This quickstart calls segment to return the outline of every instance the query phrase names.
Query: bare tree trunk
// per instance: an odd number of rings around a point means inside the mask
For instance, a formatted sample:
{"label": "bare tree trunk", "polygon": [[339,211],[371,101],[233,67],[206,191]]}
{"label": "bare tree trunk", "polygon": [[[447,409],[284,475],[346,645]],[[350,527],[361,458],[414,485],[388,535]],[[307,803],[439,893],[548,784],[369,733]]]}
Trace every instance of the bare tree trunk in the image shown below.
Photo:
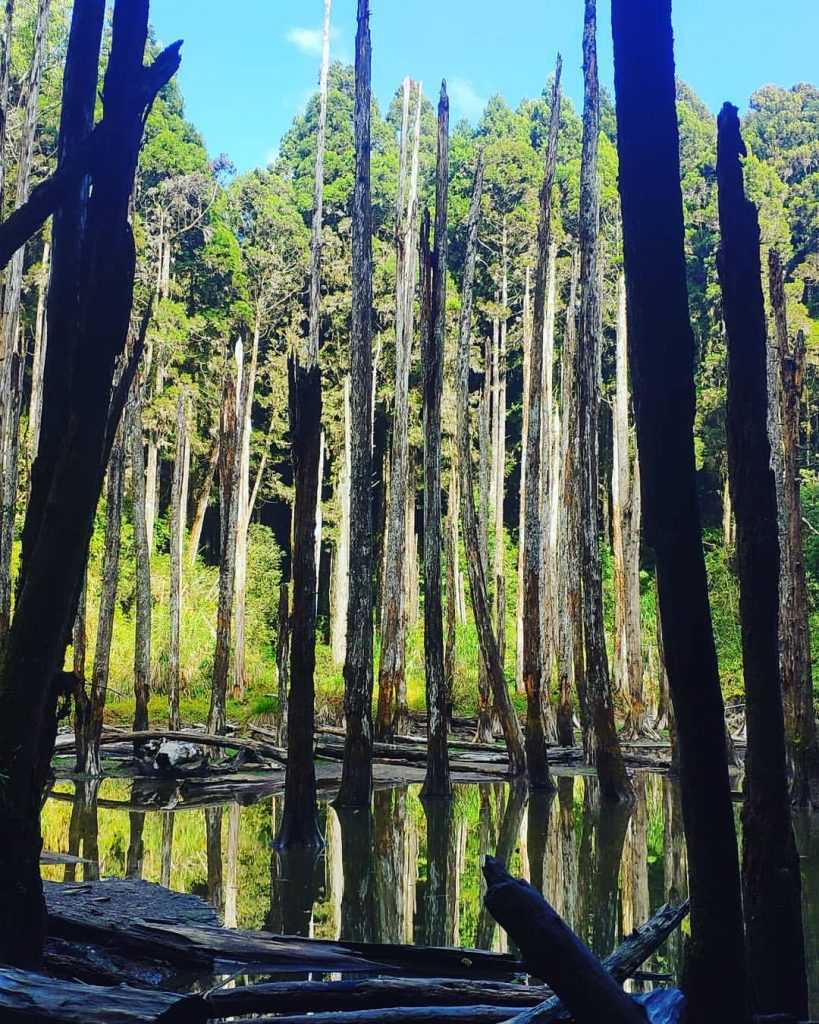
{"label": "bare tree trunk", "polygon": [[425,216],[421,236],[421,264],[424,463],[424,638],[427,717],[427,768],[422,792],[423,798],[448,798],[451,794],[447,739],[447,689],[445,677],[441,587],[441,407],[446,324],[447,226],[449,155],[449,102],[443,82],[438,109],[438,138],[436,180],[435,248],[430,252],[429,217]]}
{"label": "bare tree trunk", "polygon": [[723,488],[723,510],[722,521],[723,545],[726,549],[730,549],[735,544],[735,535],[733,509],[731,499],[729,477],[726,472]]}
{"label": "bare tree trunk", "polygon": [[316,540],[316,508],[320,497],[321,425],[322,398],[319,359],[321,251],[323,210],[324,158],[326,135],[331,0],[325,0],[314,204],[311,247],[310,302],[310,332],[303,360],[296,356],[290,360],[290,414],[295,492],[293,515],[293,597],[291,645],[291,689],[288,710],[288,754],[282,822],[275,843],[280,849],[295,846],[316,847],[322,843],[317,820],[315,767],[313,755],[314,733],[314,691],[317,578]]}
{"label": "bare tree trunk", "polygon": [[[478,554],[483,570],[488,600],[488,587],[486,583],[489,561],[488,529],[492,473],[490,464],[492,448],[491,439],[492,379],[492,340],[487,336],[484,346],[484,378],[479,407],[479,468],[477,525],[478,535]],[[478,706],[476,743],[492,743],[494,736],[492,691],[489,668],[481,646],[479,650],[478,683]],[[463,471],[461,467],[461,476],[463,489]],[[469,453],[471,467],[471,449]],[[464,529],[466,543],[466,527]]]}
{"label": "bare tree trunk", "polygon": [[171,501],[170,544],[170,636],[168,666],[169,678],[169,728],[176,731],[180,729],[181,660],[180,655],[182,620],[183,553],[186,523],[190,456],[190,446],[188,434],[188,399],[184,391],[180,391],[177,402],[176,433],[176,443]]}
{"label": "bare tree trunk", "polygon": [[290,650],[290,629],[289,588],[287,582],[282,582],[280,586],[276,648],[276,658],[279,710],[279,742],[285,742],[287,733],[287,720],[290,682],[289,676]]}
{"label": "bare tree trunk", "polygon": [[5,0],[3,21],[0,27],[0,210],[4,208],[3,202],[7,175],[6,170],[6,147],[10,76],[12,61],[12,37],[15,0]]}
{"label": "bare tree trunk", "polygon": [[334,664],[339,667],[344,664],[346,655],[348,606],[349,602],[350,544],[351,456],[352,449],[351,424],[351,382],[349,376],[345,376],[343,385],[344,437],[343,459],[339,474],[337,486],[339,513],[338,539],[334,564],[333,614],[331,644]]}
{"label": "bare tree trunk", "polygon": [[579,437],[580,485],[582,509],[580,539],[586,678],[591,742],[587,754],[597,770],[603,799],[618,801],[633,799],[633,793],[624,764],[615,725],[604,628],[602,578],[598,523],[598,498],[599,476],[598,442],[600,394],[599,389],[602,327],[599,270],[599,193],[598,168],[599,100],[596,42],[596,0],[586,0],[584,26],[584,121],[580,214],[581,297],[578,322]]}
{"label": "bare tree trunk", "polygon": [[532,334],[530,287],[530,268],[526,266],[523,307],[522,342],[522,394],[524,398],[522,405],[521,453],[520,466],[517,580],[516,620],[516,689],[518,693],[525,693],[523,674],[524,562],[525,532],[526,482],[526,439],[528,435],[528,426],[529,412],[527,396],[529,392]]}
{"label": "bare tree trunk", "polygon": [[482,556],[474,497],[468,413],[469,360],[473,287],[484,170],[482,157],[478,158],[469,217],[459,340],[457,355],[457,421],[458,457],[461,487],[463,524],[473,608],[483,659],[488,668],[494,698],[503,730],[510,762],[510,771],[513,776],[524,775],[526,768],[526,756],[521,728],[511,703],[493,631],[487,592],[485,572],[486,561]]}
{"label": "bare tree trunk", "polygon": [[761,279],[759,222],[756,207],[746,199],[741,161],[746,153],[736,108],[726,102],[719,116],[717,173],[721,243],[718,264],[728,347],[728,392],[727,431],[729,476],[737,524],[737,552],[748,738],[743,813],[743,885],[746,943],[753,1010],[762,1014],[785,1012],[802,1019],[808,1015],[808,995],[802,922],[800,865],[791,821],[786,764],[785,726],[779,675],[779,546],[776,496],[767,426],[767,332]]}
{"label": "bare tree trunk", "polygon": [[43,247],[42,262],[37,286],[38,296],[35,318],[35,340],[32,360],[28,431],[28,462],[32,465],[37,455],[42,414],[43,388],[43,379],[47,342],[46,305],[50,266],[50,243],[46,241]]}
{"label": "bare tree trunk", "polygon": [[561,455],[562,463],[558,536],[559,551],[556,568],[559,595],[558,650],[558,687],[559,691],[557,721],[558,742],[569,747],[574,743],[572,692],[572,680],[576,688],[584,749],[587,748],[588,720],[585,680],[585,662],[580,582],[578,464],[577,442],[578,430],[578,383],[575,376],[577,355],[576,314],[579,262],[576,252],[572,262],[569,304],[567,309],[561,361]]}
{"label": "bare tree trunk", "polygon": [[409,137],[409,113],[411,82],[407,77],[404,82],[404,105],[402,129],[398,219],[396,234],[396,368],[386,550],[384,565],[381,643],[378,689],[378,705],[375,729],[377,738],[386,739],[391,737],[394,699],[405,671],[406,617],[404,597],[406,513],[409,465],[408,437],[409,417],[408,397],[413,335],[413,303],[416,273],[416,247],[417,199],[422,91],[418,84],[409,187],[406,187]]}
{"label": "bare tree trunk", "polygon": [[451,438],[450,451],[450,475],[447,508],[447,515],[444,526],[445,534],[446,593],[447,600],[444,666],[444,675],[447,692],[447,718],[451,722],[452,712],[452,700],[455,672],[456,644],[456,627],[458,615],[458,518],[459,511],[457,454],[455,441]]}
{"label": "bare tree trunk", "polygon": [[219,447],[218,436],[211,445],[205,472],[196,502],[190,528],[188,546],[188,557],[189,565],[193,566],[198,556],[204,522],[209,504],[213,483],[218,465]]}
{"label": "bare tree trunk", "polygon": [[[256,497],[261,479],[261,472],[257,477],[252,490],[250,484],[250,443],[252,431],[251,415],[256,381],[260,335],[260,322],[258,314],[254,329],[250,361],[247,372],[247,381],[243,394],[243,406],[239,411],[238,440],[240,461],[236,543],[235,592],[235,632],[233,678],[234,695],[238,698],[243,698],[246,687],[245,658],[245,637],[248,542],[249,529]],[[264,460],[259,470],[264,471]]]}
{"label": "bare tree trunk", "polygon": [[682,798],[689,863],[692,938],[684,983],[693,1020],[748,1021],[745,955],[737,842],[726,762],[725,721],[710,611],[696,487],[694,441],[694,341],[688,309],[672,29],[669,5],[637,0],[612,0],[619,163],[630,350],[643,496],[643,521],[646,540],[656,553],[665,654],[678,731]]}
{"label": "bare tree trunk", "polygon": [[[21,379],[25,356],[19,317],[25,252],[24,246],[16,251],[6,272],[3,294],[3,317],[0,347],[0,646],[5,642],[9,630],[11,614],[11,553],[17,504],[19,437],[19,425],[22,394]],[[33,161],[41,78],[46,55],[48,22],[51,0],[39,0],[37,10],[31,63],[24,89],[25,111],[20,142],[15,203],[18,208],[28,200]]]}
{"label": "bare tree trunk", "polygon": [[315,598],[316,612],[318,608],[319,588],[321,571],[321,556],[323,532],[323,489],[324,471],[327,447],[324,430],[322,429],[319,436],[317,481],[316,490],[315,522],[314,531],[314,551],[316,578],[316,594]]}
{"label": "bare tree trunk", "polygon": [[239,414],[243,408],[247,374],[243,372],[242,343],[238,340],[235,347],[236,377],[226,365],[220,421],[220,444],[219,467],[220,491],[220,553],[216,637],[210,707],[208,719],[209,732],[218,735],[224,733],[226,725],[226,699],[230,665],[235,584],[236,535],[238,519],[240,453],[239,448]]}
{"label": "bare tree trunk", "polygon": [[352,316],[350,346],[351,413],[350,538],[350,580],[344,674],[345,745],[341,784],[336,802],[339,807],[366,807],[369,814],[372,790],[373,598],[372,463],[373,367],[372,344],[372,217],[370,171],[371,43],[369,20],[369,0],[358,0],[356,45],[354,126],[356,162],[352,217]]}
{"label": "bare tree trunk", "polygon": [[505,665],[506,639],[505,575],[505,539],[504,516],[506,447],[507,361],[508,287],[508,240],[506,220],[504,216],[502,235],[502,271],[501,302],[503,313],[499,326],[496,377],[496,417],[495,462],[496,476],[494,492],[495,499],[494,512],[494,603],[495,625],[501,663]]}
{"label": "bare tree trunk", "polygon": [[616,382],[613,408],[612,529],[614,564],[615,617],[615,682],[626,701],[627,711],[624,733],[631,738],[639,738],[646,731],[646,712],[643,697],[639,564],[640,552],[640,493],[638,456],[632,457],[630,440],[625,277],[621,274],[618,280],[618,302],[616,348]]}
{"label": "bare tree trunk", "polygon": [[556,723],[550,692],[553,673],[553,653],[556,647],[556,625],[554,620],[557,597],[554,572],[555,546],[552,511],[552,502],[557,487],[552,473],[554,392],[553,383],[554,345],[556,310],[556,243],[549,242],[546,297],[546,312],[542,342],[541,378],[540,489],[541,534],[540,541],[540,598],[542,689],[542,699],[545,733],[548,742],[555,742],[557,737]]}
{"label": "bare tree trunk", "polygon": [[100,743],[109,674],[111,646],[115,613],[119,569],[122,499],[125,451],[124,446],[125,429],[123,424],[111,453],[106,494],[106,527],[102,569],[102,579],[94,660],[91,682],[89,715],[86,742],[84,772],[91,776],[101,776]]}
{"label": "bare tree trunk", "polygon": [[134,731],[146,731],[149,726],[148,708],[151,683],[151,629],[152,607],[150,556],[146,524],[145,482],[145,458],[142,413],[142,380],[135,380],[130,443],[132,478],[132,490],[135,574],[135,596],[136,602],[134,656],[134,682],[135,704],[133,723]]}
{"label": "bare tree trunk", "polygon": [[819,806],[819,742],[817,736],[813,695],[808,603],[802,534],[800,458],[800,406],[804,385],[806,349],[804,335],[800,332],[793,348],[789,339],[782,267],[777,250],[771,250],[769,261],[769,279],[776,331],[775,365],[778,372],[778,385],[772,399],[778,399],[781,436],[775,460],[781,467],[779,534],[782,556],[780,576],[780,663],[789,753],[792,764],[792,797],[799,806]]}
{"label": "bare tree trunk", "polygon": [[[152,428],[148,433],[146,465],[146,526],[150,553],[153,554],[155,539],[155,527],[157,515],[159,495],[158,488],[158,470],[159,466],[158,439],[156,430]],[[161,354],[158,349],[154,347],[152,359],[147,360],[147,365],[154,364],[153,374],[154,378],[152,398],[155,400],[162,392],[164,385],[164,374],[161,362]]]}
{"label": "bare tree trunk", "polygon": [[[405,515],[406,533],[404,615],[405,613],[405,629],[416,625],[420,616],[420,589],[418,555],[418,537],[416,529],[416,502],[414,453],[410,452],[410,486],[407,493],[407,507]],[[406,673],[402,672],[396,681],[395,706],[392,730],[394,734],[404,734],[410,729]]]}
{"label": "bare tree trunk", "polygon": [[527,703],[526,732],[526,755],[530,786],[539,789],[551,789],[552,783],[549,774],[543,718],[543,654],[541,601],[542,597],[541,575],[544,570],[542,534],[544,530],[541,473],[548,473],[548,466],[541,465],[543,447],[540,434],[546,421],[542,412],[544,375],[543,364],[551,227],[552,193],[556,164],[561,101],[560,83],[562,62],[558,55],[551,98],[548,147],[540,198],[534,294],[534,316],[533,341],[530,358],[529,389],[525,400],[529,408],[526,443],[526,483],[524,570],[524,639],[523,672]]}

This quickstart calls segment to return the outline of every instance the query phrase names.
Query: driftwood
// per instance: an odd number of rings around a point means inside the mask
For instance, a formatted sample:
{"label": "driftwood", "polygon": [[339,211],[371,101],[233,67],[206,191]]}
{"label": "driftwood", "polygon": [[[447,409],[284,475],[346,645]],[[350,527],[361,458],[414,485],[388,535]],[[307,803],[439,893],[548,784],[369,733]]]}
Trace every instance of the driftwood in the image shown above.
{"label": "driftwood", "polygon": [[[152,740],[174,740],[225,749],[245,750],[274,760],[286,765],[286,757],[280,747],[254,740],[227,736],[218,736],[192,731],[147,730],[134,732],[110,732],[103,735],[100,741],[101,745],[141,742]],[[76,747],[75,739],[69,735],[57,739],[55,746],[55,755],[72,753]]]}
{"label": "driftwood", "polygon": [[[483,871],[487,884],[486,905],[498,922],[517,943],[531,972],[546,979],[578,1024],[593,1024],[604,1019],[612,1024],[644,1024],[649,1018],[646,1011],[625,993],[612,975],[571,930],[535,888],[526,882],[512,878],[500,861],[488,856],[484,862]],[[514,1017],[515,1024],[553,1020],[556,1007],[549,1002]]]}

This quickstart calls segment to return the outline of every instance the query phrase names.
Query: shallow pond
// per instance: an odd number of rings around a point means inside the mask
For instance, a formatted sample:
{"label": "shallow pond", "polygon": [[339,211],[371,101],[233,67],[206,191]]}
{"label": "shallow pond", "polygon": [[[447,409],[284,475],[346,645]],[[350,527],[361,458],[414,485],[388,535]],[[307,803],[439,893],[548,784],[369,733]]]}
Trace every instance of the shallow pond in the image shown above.
{"label": "shallow pond", "polygon": [[[61,781],[43,811],[44,849],[85,858],[86,863],[44,866],[44,876],[56,881],[115,876],[140,877],[209,899],[227,927],[256,928],[328,939],[461,946],[507,951],[507,937],[482,908],[481,856],[489,852],[508,862],[512,872],[530,879],[599,956],[608,954],[622,938],[666,901],[678,901],[686,895],[686,859],[678,790],[669,779],[645,773],[636,775],[637,803],[631,811],[598,807],[595,781],[587,776],[560,776],[556,795],[549,798],[501,783],[458,785],[451,803],[421,802],[419,785],[377,789],[372,813],[337,811],[322,801],[319,814],[327,845],[320,854],[281,854],[270,848],[282,810],[282,796],[266,797],[255,803],[171,810],[143,810],[146,782],[109,778],[92,789]],[[813,1013],[819,1009],[819,815],[801,815],[795,823],[802,862],[805,916]],[[683,936],[677,932],[645,969],[676,976],[681,962]]]}

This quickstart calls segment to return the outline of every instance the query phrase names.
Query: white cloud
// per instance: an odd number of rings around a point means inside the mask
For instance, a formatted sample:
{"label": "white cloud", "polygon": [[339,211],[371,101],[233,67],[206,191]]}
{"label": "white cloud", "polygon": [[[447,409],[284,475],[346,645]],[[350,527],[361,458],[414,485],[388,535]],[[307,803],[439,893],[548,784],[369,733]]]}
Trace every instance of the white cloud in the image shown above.
{"label": "white cloud", "polygon": [[478,120],[483,113],[487,103],[487,99],[479,95],[472,83],[464,79],[455,77],[448,80],[447,86],[451,104],[456,115],[465,117],[471,121]]}
{"label": "white cloud", "polygon": [[[294,27],[288,30],[285,37],[288,42],[306,56],[315,57],[320,57],[322,50],[322,28]],[[339,43],[340,34],[337,28],[331,27],[330,35],[333,51],[335,52]],[[336,55],[338,59],[348,60],[347,50],[343,48],[344,52]]]}

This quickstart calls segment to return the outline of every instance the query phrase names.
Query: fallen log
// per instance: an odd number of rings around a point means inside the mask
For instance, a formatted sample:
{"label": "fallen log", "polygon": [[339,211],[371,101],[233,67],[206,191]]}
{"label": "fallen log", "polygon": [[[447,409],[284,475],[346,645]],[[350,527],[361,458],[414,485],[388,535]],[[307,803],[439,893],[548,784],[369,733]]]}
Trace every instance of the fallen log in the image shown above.
{"label": "fallen log", "polygon": [[[100,740],[101,745],[141,742],[152,740],[175,740],[224,749],[245,750],[268,757],[285,766],[287,753],[279,747],[254,740],[229,736],[218,736],[192,731],[146,730],[133,732],[112,732],[104,733]],[[55,745],[55,754],[60,755],[75,752],[77,742],[70,736],[66,738],[59,737]]]}
{"label": "fallen log", "polygon": [[[491,913],[518,945],[529,970],[537,976],[544,978],[578,1024],[594,1024],[604,1019],[611,1024],[646,1024],[648,1013],[624,992],[612,975],[571,930],[536,889],[527,882],[512,878],[501,862],[487,856],[482,867],[487,884],[485,903]],[[510,1018],[517,1024],[556,1019],[548,1014],[554,1010],[548,1003]]]}

